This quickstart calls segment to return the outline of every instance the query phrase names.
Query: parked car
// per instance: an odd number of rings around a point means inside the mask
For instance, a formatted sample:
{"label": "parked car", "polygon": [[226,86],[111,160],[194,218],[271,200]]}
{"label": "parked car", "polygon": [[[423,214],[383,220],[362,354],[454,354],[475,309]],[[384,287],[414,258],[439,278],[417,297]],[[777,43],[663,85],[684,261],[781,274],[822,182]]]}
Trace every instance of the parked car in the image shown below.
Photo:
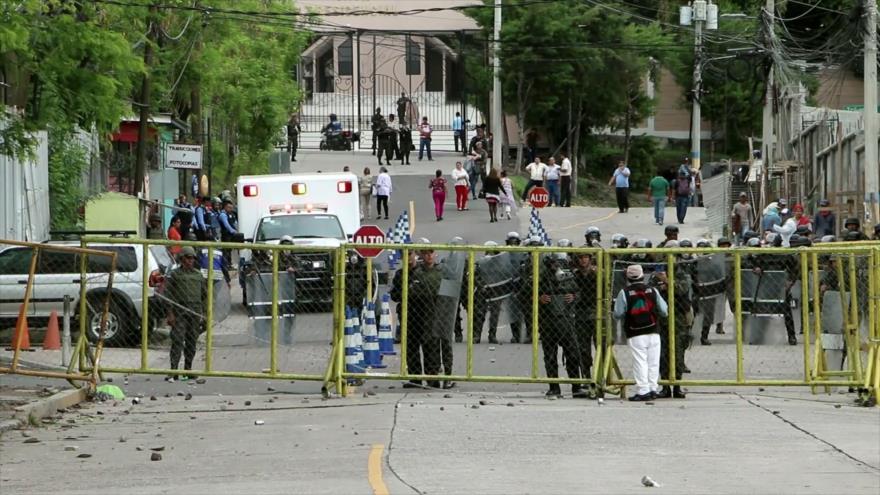
{"label": "parked car", "polygon": [[[97,244],[87,246],[92,249],[115,252],[117,256],[105,333],[105,344],[109,346],[138,346],[141,341],[143,246],[139,244]],[[80,253],[42,249],[39,252],[31,297],[26,312],[30,321],[45,322],[53,310],[62,315],[65,296],[70,297],[73,320],[78,322],[81,290]],[[27,286],[29,268],[33,251],[31,247],[0,244],[0,319],[13,321],[17,319]],[[101,315],[108,288],[110,257],[88,256],[86,274],[87,338],[93,342],[99,339]],[[147,260],[148,285],[147,292],[150,319],[148,331],[152,331],[163,314],[158,299],[163,287],[164,275],[170,267],[171,259],[164,246],[149,246]],[[79,241],[46,242],[47,246],[80,247]],[[76,322],[72,327],[74,332],[80,327]]]}

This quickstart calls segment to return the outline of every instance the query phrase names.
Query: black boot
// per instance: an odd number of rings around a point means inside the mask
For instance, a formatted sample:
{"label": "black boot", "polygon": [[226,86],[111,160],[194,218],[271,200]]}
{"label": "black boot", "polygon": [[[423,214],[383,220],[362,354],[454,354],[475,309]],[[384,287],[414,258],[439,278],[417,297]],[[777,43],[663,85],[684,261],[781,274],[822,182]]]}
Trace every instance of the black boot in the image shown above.
{"label": "black boot", "polygon": [[659,392],[656,395],[657,398],[669,398],[673,395],[669,386],[663,386]]}
{"label": "black boot", "polygon": [[588,394],[586,390],[579,384],[573,384],[571,389],[573,398],[587,398]]}
{"label": "black boot", "polygon": [[676,399],[685,399],[686,395],[682,390],[680,386],[674,386],[672,390],[672,397]]}
{"label": "black boot", "polygon": [[701,337],[701,340],[700,338],[701,345],[708,346],[708,345],[712,345],[708,338],[706,337]]}
{"label": "black boot", "polygon": [[561,389],[559,384],[550,384],[549,389],[545,394],[546,397],[560,397],[562,396]]}
{"label": "black boot", "polygon": [[793,345],[791,346],[797,345],[797,340],[795,335],[793,334],[789,334],[788,337],[788,341],[789,345]]}

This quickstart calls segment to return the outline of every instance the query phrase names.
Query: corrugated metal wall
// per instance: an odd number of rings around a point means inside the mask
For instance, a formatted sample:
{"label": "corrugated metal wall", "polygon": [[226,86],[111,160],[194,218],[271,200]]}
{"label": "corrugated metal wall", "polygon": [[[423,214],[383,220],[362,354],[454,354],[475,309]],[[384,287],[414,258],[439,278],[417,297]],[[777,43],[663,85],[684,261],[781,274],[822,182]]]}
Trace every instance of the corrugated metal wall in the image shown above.
{"label": "corrugated metal wall", "polygon": [[16,160],[4,155],[0,155],[0,220],[0,238],[6,239],[41,242],[49,239],[50,220],[49,215],[48,143],[47,132],[37,132],[35,136],[37,143],[32,160]]}

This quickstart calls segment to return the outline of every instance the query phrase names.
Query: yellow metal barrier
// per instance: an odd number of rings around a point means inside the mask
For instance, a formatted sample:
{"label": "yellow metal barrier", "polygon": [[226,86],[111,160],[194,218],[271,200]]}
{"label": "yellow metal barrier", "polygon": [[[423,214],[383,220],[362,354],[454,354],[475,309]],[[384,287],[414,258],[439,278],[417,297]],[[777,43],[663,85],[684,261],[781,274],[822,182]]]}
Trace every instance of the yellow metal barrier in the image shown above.
{"label": "yellow metal barrier", "polygon": [[[217,275],[213,259],[220,250],[261,250],[269,262],[263,275],[271,276],[267,289],[268,347],[246,354],[232,364],[226,359],[234,354],[225,343],[236,330],[247,331],[241,312],[233,312],[236,323],[217,323],[214,312],[219,300],[214,283],[208,283],[205,294],[204,337],[199,346],[205,365],[185,373],[196,376],[309,380],[322,382],[324,391],[347,394],[349,385],[363,379],[505,383],[586,384],[605,392],[625,394],[625,387],[632,384],[620,367],[627,359],[617,335],[617,323],[612,316],[620,260],[646,255],[644,263],[665,271],[670,282],[664,295],[668,300],[668,374],[661,377],[661,384],[688,386],[775,386],[852,387],[860,389],[865,401],[876,400],[880,375],[880,243],[838,244],[797,249],[768,248],[744,249],[620,249],[528,247],[496,246],[493,251],[523,255],[521,294],[508,296],[519,308],[526,327],[520,338],[532,338],[529,346],[505,348],[522,357],[521,367],[507,374],[485,373],[495,368],[482,361],[488,351],[474,342],[484,329],[476,327],[475,311],[485,310],[480,290],[478,254],[486,250],[484,246],[432,245],[368,245],[401,252],[400,344],[398,369],[353,371],[346,368],[345,309],[350,290],[357,290],[356,272],[345,254],[360,245],[347,244],[335,249],[275,245],[98,238],[85,238],[80,249],[80,280],[88,278],[87,256],[108,256],[107,252],[88,248],[95,244],[141,244],[140,313],[133,321],[140,325],[130,362],[121,362],[129,351],[116,347],[106,348],[101,340],[93,349],[85,338],[87,321],[80,319],[80,334],[70,372],[84,380],[96,380],[99,372],[138,373],[164,375],[183,373],[164,364],[162,343],[156,349],[151,330],[161,318],[161,309],[150,304],[157,296],[150,284],[155,264],[149,247],[190,246],[207,254],[206,278],[212,282]],[[459,368],[434,375],[407,369],[413,332],[425,329],[410,328],[414,308],[410,299],[410,283],[421,275],[408,264],[410,253],[428,250],[465,255],[461,305],[465,313],[462,325],[465,333],[462,345],[454,346],[466,356]],[[545,287],[553,257],[563,251],[569,255],[590,254],[595,267],[595,287],[585,294],[595,299],[594,354],[590,371],[582,365],[580,376],[544,376],[541,370],[542,347],[551,328],[543,317]],[[761,375],[762,347],[747,342],[747,321],[757,301],[743,301],[743,278],[748,264],[772,256],[788,256],[798,273],[787,280],[801,283],[799,291],[785,289],[786,297],[798,297],[803,349],[789,350],[788,346],[772,347],[788,360],[797,353],[797,366],[787,366],[779,376]],[[697,367],[692,375],[676,379],[676,348],[687,346],[692,337],[684,338],[676,328],[683,320],[676,302],[683,297],[674,281],[687,272],[682,255],[703,256],[720,254],[733,269],[726,280],[735,295],[730,307],[735,330],[729,346],[691,349],[685,356]],[[329,289],[332,299],[328,309],[295,317],[315,321],[314,329],[326,331],[321,347],[311,344],[310,366],[292,371],[281,359],[303,356],[282,343],[282,276],[287,276],[282,261],[284,255],[301,256],[318,251],[327,255],[332,282]],[[842,305],[843,335],[847,357],[844,370],[830,370],[823,342],[822,277],[828,276],[819,261],[829,255],[838,260],[834,271],[842,293],[847,286],[851,295]],[[80,314],[88,314],[85,282],[80,287]],[[103,302],[102,328],[106,326],[112,300],[108,297]],[[108,278],[108,295],[112,290],[117,261],[114,254]],[[371,276],[364,283],[366,295],[375,292]],[[264,368],[248,359],[266,359]],[[36,264],[35,256],[29,277],[31,285]],[[369,260],[366,273],[371,274],[374,264]],[[575,332],[584,324],[575,320]],[[687,335],[700,331],[689,328]],[[15,371],[18,356],[12,359]]]}

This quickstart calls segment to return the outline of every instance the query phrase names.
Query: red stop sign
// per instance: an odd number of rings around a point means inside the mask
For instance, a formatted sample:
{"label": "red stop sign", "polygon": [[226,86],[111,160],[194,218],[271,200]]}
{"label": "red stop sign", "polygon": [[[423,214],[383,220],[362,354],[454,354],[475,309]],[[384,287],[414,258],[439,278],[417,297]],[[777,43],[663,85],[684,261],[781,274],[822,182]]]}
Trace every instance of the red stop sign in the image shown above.
{"label": "red stop sign", "polygon": [[549,199],[549,193],[545,188],[541,187],[535,187],[531,189],[528,198],[528,200],[533,207],[538,208],[543,208],[548,205]]}
{"label": "red stop sign", "polygon": [[[386,239],[383,231],[378,226],[372,225],[363,225],[353,234],[353,243],[362,244],[379,244],[384,243]],[[367,248],[362,247],[355,248],[355,252],[360,256],[364,258],[373,258],[379,255],[384,250],[379,248]]]}

